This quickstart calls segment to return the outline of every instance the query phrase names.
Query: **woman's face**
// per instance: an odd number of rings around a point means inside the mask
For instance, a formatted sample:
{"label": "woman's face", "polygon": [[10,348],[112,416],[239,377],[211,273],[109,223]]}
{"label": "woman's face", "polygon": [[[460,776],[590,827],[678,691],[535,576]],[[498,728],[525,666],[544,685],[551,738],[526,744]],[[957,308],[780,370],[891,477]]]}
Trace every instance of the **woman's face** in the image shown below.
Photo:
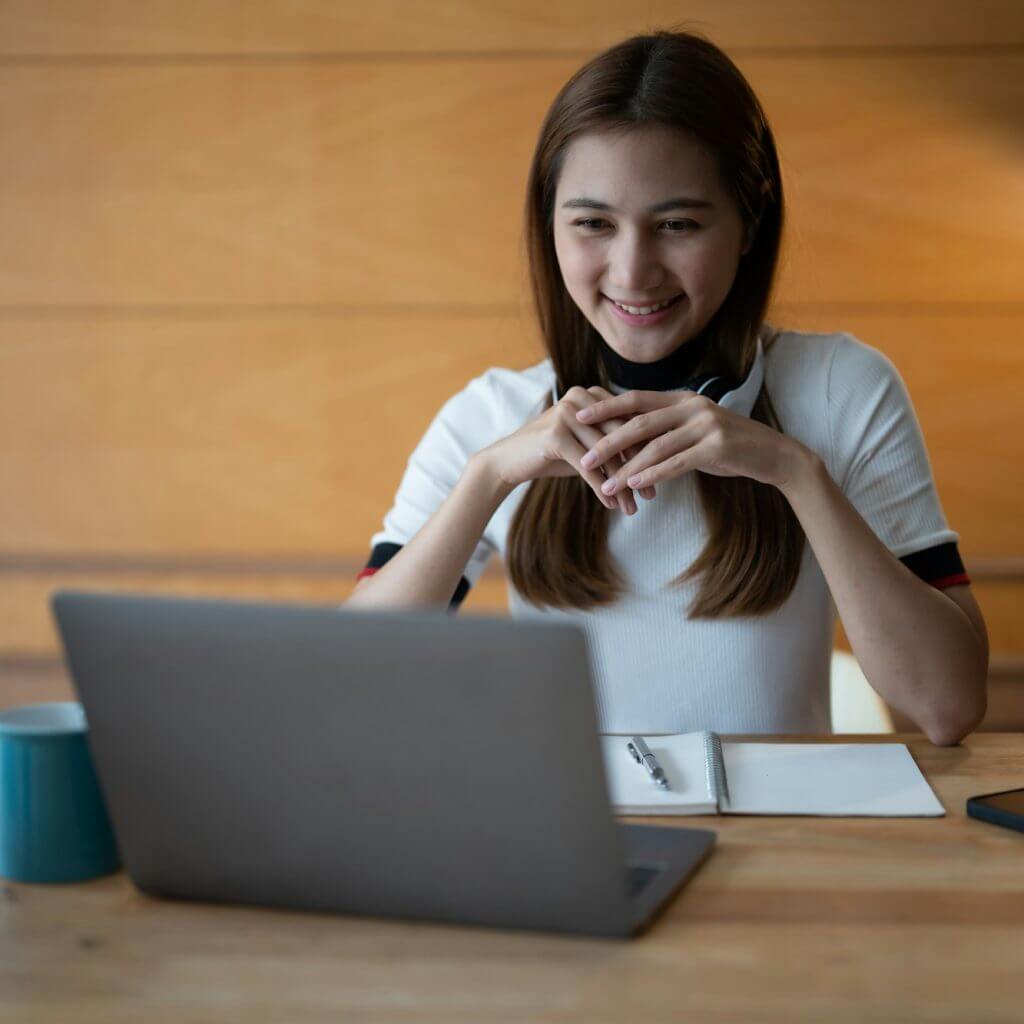
{"label": "woman's face", "polygon": [[[701,142],[675,130],[659,127],[633,130],[625,134],[591,133],[577,137],[570,145],[556,191],[554,217],[554,243],[563,279],[572,299],[610,347],[623,358],[640,363],[656,362],[699,334],[718,309],[731,289],[741,255],[749,249],[750,239],[734,202],[720,184],[711,151]],[[652,318],[619,316],[612,299],[637,307],[652,305],[682,295],[665,313]]]}

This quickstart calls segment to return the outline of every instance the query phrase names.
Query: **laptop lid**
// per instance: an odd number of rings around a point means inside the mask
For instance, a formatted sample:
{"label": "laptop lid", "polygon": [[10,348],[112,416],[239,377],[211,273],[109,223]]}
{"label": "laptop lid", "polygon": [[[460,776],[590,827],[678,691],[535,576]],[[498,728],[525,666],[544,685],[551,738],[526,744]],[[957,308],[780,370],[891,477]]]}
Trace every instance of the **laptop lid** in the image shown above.
{"label": "laptop lid", "polygon": [[314,605],[61,590],[50,597],[70,673],[89,722],[89,741],[126,868],[138,887],[152,895],[605,935],[630,933],[622,839],[610,812],[600,748],[585,635],[575,624],[429,611],[373,611]]}

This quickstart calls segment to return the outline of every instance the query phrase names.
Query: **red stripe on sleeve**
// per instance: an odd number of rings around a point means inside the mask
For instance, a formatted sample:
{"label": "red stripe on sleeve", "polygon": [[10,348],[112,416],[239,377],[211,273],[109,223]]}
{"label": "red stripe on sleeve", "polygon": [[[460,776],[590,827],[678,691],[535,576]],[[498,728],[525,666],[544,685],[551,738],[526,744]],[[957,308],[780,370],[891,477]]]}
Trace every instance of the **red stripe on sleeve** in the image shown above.
{"label": "red stripe on sleeve", "polygon": [[966,572],[949,575],[928,581],[930,585],[938,589],[944,589],[950,586],[962,584],[970,584],[971,580]]}
{"label": "red stripe on sleeve", "polygon": [[371,576],[377,572],[379,567],[366,567],[357,575],[356,582],[365,577]]}

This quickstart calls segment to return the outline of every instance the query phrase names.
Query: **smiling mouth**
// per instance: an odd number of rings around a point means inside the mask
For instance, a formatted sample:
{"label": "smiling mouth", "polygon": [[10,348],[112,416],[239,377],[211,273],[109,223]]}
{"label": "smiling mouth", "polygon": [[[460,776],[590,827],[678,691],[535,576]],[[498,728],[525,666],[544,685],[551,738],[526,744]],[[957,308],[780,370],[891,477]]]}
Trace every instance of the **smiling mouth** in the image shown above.
{"label": "smiling mouth", "polygon": [[684,293],[680,293],[669,299],[646,303],[633,303],[625,304],[608,296],[604,296],[622,311],[631,315],[651,315],[664,310],[676,304],[684,297]]}

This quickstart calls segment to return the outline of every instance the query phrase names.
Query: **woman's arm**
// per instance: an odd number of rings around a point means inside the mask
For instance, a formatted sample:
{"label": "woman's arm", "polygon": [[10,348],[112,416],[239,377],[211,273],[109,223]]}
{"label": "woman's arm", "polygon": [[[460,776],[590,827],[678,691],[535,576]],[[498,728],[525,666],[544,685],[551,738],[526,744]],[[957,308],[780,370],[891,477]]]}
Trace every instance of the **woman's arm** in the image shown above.
{"label": "woman's arm", "polygon": [[967,585],[938,590],[916,576],[886,548],[832,479],[821,459],[807,447],[792,441],[790,470],[785,481],[777,485],[791,504],[823,572],[854,653],[872,687],[892,706],[911,717],[936,745],[954,745],[982,721],[987,708],[988,639],[984,621]]}
{"label": "woman's arm", "polygon": [[501,480],[485,460],[475,455],[470,457],[464,471],[452,490],[430,519],[390,560],[371,576],[364,577],[343,605],[350,608],[397,608],[448,607],[463,572],[490,519],[513,488]]}
{"label": "woman's arm", "polygon": [[918,518],[936,531],[945,525],[933,489],[924,487],[929,468],[924,443],[904,383],[888,357],[845,334],[832,349],[824,379],[825,402],[831,463],[840,468],[836,484],[823,457],[793,437],[695,394],[633,391],[602,400],[577,415],[590,424],[625,415],[627,422],[596,443],[580,464],[596,469],[630,445],[642,445],[639,453],[613,472],[602,490],[613,495],[622,486],[643,487],[696,470],[719,476],[743,476],[777,487],[787,497],[820,564],[852,646],[869,682],[894,708],[910,716],[936,744],[954,744],[981,722],[986,710],[988,643],[983,620],[966,586],[949,595],[921,580],[894,555],[871,527],[872,515],[894,535],[900,532],[885,515],[899,501],[914,523]]}
{"label": "woman's arm", "polygon": [[[585,447],[603,437],[602,431],[614,429],[619,421],[611,420],[602,427],[585,426],[575,419],[577,410],[610,394],[600,388],[572,387],[560,401],[527,421],[515,431],[466,457],[459,471],[452,468],[463,460],[460,436],[465,425],[485,420],[492,397],[479,391],[485,374],[447,404],[428,430],[401,484],[415,490],[417,482],[408,477],[415,461],[421,479],[424,463],[433,469],[432,489],[454,479],[444,501],[409,539],[377,572],[360,580],[344,605],[364,608],[448,607],[468,562],[497,509],[519,484],[543,477],[581,476],[607,508],[636,513],[635,501],[628,490],[612,500],[600,494],[604,474],[583,468],[580,463]],[[476,406],[456,405],[474,397]],[[413,517],[406,513],[403,524]],[[646,496],[655,497],[653,487]]]}

